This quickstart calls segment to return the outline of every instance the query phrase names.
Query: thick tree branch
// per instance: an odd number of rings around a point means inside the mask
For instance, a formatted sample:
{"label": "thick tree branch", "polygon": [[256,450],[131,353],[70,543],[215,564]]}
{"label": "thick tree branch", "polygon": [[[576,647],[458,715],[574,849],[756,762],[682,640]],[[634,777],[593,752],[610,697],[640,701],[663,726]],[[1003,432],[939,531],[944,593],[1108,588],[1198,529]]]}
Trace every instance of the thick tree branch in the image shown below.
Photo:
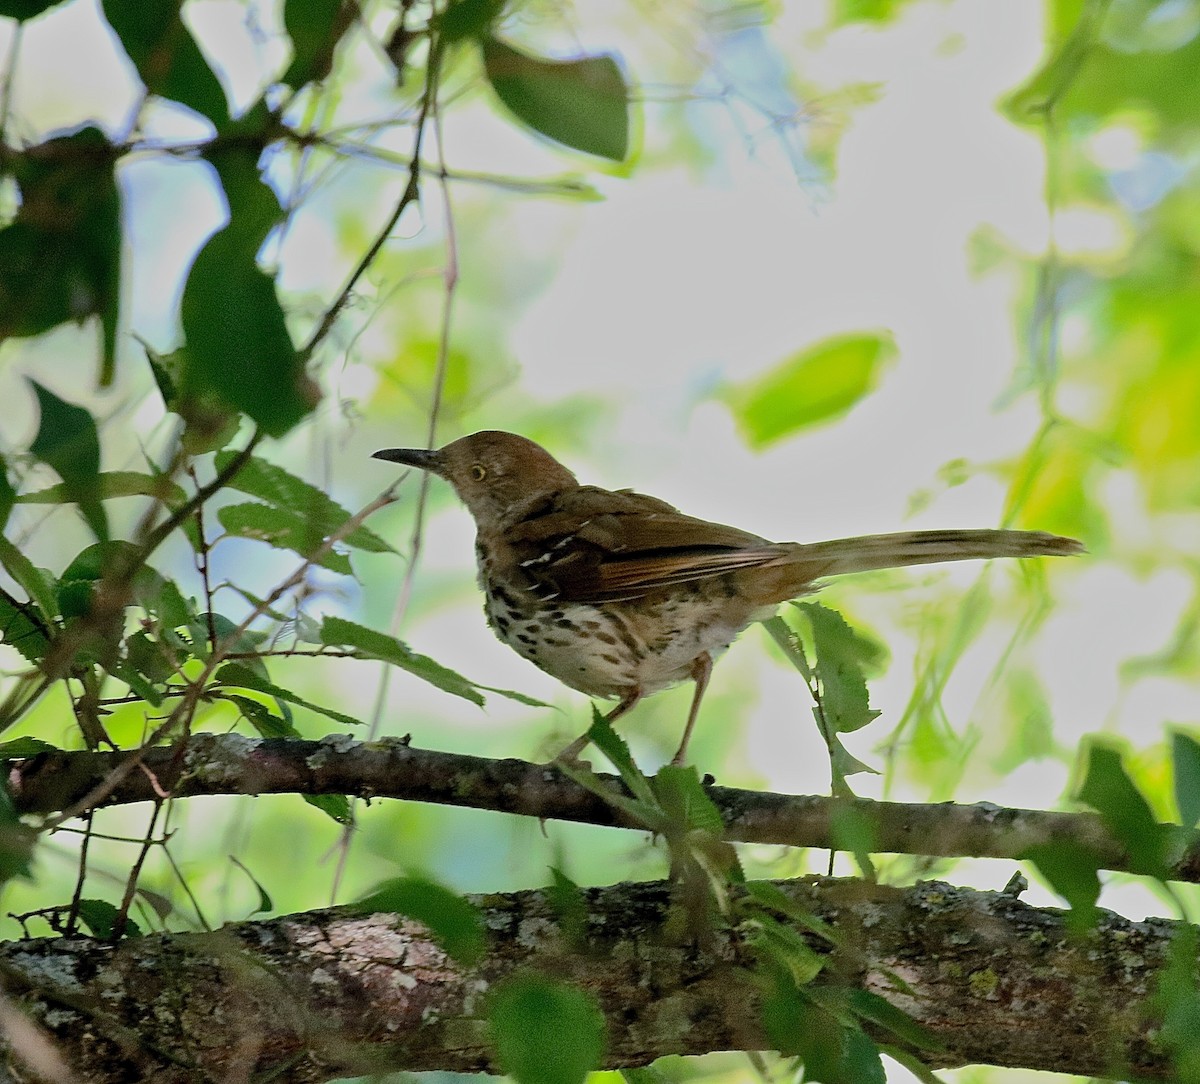
{"label": "thick tree branch", "polygon": [[[422,925],[391,915],[354,915],[338,908],[228,926],[216,933],[145,936],[113,945],[82,938],[24,941],[0,946],[0,980],[71,1064],[79,1082],[186,1082],[266,1078],[304,1082],[369,1071],[494,1069],[487,1037],[487,995],[504,978],[533,970],[567,982],[594,995],[608,1026],[605,1066],[641,1066],[664,1054],[770,1048],[760,1022],[762,984],[750,973],[750,955],[731,931],[717,931],[705,946],[670,935],[671,891],[663,882],[585,890],[586,917],[578,941],[565,937],[553,908],[540,891],[477,897],[491,939],[483,960],[469,969],[456,964],[432,942]],[[918,1019],[945,1048],[922,1058],[932,1064],[989,1063],[1094,1075],[1163,1079],[1170,1067],[1154,1042],[1152,998],[1176,925],[1166,921],[1135,923],[1102,911],[1096,929],[1081,938],[1067,935],[1061,911],[1035,909],[1006,894],[976,892],[933,881],[901,889],[866,882],[817,879],[779,883],[784,893],[835,928],[843,945],[818,979],[875,991]],[[20,1059],[22,1042],[7,1030],[8,1056]],[[895,974],[909,987],[901,994],[886,976]]]}
{"label": "thick tree branch", "polygon": [[[112,805],[196,795],[294,793],[386,797],[491,810],[533,817],[633,828],[642,827],[550,766],[415,749],[397,738],[364,743],[341,734],[314,741],[197,734],[186,745],[127,752],[66,752],[45,754],[8,764],[8,781],[18,813],[47,815],[67,808],[93,790],[134,755],[141,758],[140,770],[129,772],[105,801]],[[708,791],[724,817],[730,841],[824,848],[840,847],[836,828],[851,812],[873,836],[872,852],[951,857],[1021,858],[1031,846],[1064,841],[1088,848],[1108,870],[1129,870],[1129,857],[1096,815],[946,803],[926,805],[759,792],[713,786]],[[1200,848],[1192,846],[1173,867],[1172,876],[1181,881],[1200,881]],[[615,779],[604,777],[612,788],[620,788]]]}

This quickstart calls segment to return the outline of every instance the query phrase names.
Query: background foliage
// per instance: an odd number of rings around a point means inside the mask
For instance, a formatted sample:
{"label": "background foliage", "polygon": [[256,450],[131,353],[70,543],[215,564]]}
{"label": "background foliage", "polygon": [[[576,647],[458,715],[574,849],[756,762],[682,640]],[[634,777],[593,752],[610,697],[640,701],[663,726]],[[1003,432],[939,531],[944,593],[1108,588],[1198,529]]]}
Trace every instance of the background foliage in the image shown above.
{"label": "background foliage", "polygon": [[[1076,793],[1100,809],[1128,807],[1116,747],[1156,816],[1195,822],[1194,796],[1171,780],[1187,769],[1200,669],[1196,501],[1200,476],[1196,74],[1200,7],[1194,0],[676,5],[341,4],[337,2],[90,4],[2,2],[0,319],[4,473],[1,488],[6,754],[177,735],[187,728],[301,735],[411,733],[415,744],[500,755],[541,756],[586,725],[586,705],[506,654],[482,626],[467,521],[441,488],[406,479],[398,503],[362,524],[347,519],[393,480],[368,452],[495,426],[529,434],[600,485],[635,485],[699,514],[781,538],[811,539],[916,526],[1010,523],[1080,536],[1093,555],[1072,567],[961,569],[841,582],[825,596],[856,628],[878,721],[858,713],[833,774],[865,795],[1049,806]],[[138,928],[183,928],[357,898],[385,879],[416,872],[463,892],[547,884],[550,866],[581,885],[663,875],[665,854],[628,834],[393,803],[313,802],[198,799],[157,810],[113,810],[70,824],[11,857],[5,909],[104,932],[127,905]],[[803,793],[831,786],[803,681],[769,639],[752,631],[718,668],[692,755],[723,782]],[[676,744],[686,692],[642,705],[625,730],[642,767],[658,765]],[[1102,904],[1195,916],[1190,888],[1165,898],[1153,879],[1107,884]],[[1052,886],[1085,911],[1099,886],[1056,856],[1041,856]],[[824,871],[827,856],[744,850],[748,873]],[[945,872],[944,862],[875,860],[889,880]],[[999,887],[1011,869],[960,862],[955,879]],[[503,1011],[515,1016],[554,991],[517,990]],[[715,1057],[676,1071],[715,1076],[740,1071]]]}

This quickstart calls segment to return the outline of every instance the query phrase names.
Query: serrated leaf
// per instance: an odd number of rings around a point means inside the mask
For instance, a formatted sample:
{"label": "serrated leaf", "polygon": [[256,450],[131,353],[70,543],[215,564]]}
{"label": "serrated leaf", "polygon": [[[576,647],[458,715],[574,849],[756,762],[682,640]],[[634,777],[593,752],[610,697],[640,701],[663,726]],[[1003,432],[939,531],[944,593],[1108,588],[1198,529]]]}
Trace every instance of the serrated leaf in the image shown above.
{"label": "serrated leaf", "polygon": [[[299,514],[312,523],[314,533],[322,539],[330,536],[352,518],[351,514],[322,490],[291,474],[283,468],[258,457],[251,457],[228,483],[226,487],[258,498],[275,507]],[[361,525],[339,540],[350,546],[368,552],[397,552],[386,541],[366,527]],[[233,459],[235,452],[221,452],[215,457],[214,466],[218,472],[224,470]]]}
{"label": "serrated leaf", "polygon": [[313,525],[302,515],[255,501],[221,507],[217,513],[218,521],[229,535],[264,542],[274,548],[288,550],[342,575],[353,576],[353,570],[348,556],[333,549],[316,556],[324,541]]}
{"label": "serrated leaf", "polygon": [[490,1005],[490,1022],[497,1064],[520,1084],[582,1084],[588,1073],[598,1067],[604,1050],[604,1020],[592,997],[581,988],[539,977],[529,976],[512,979],[495,989]]}
{"label": "serrated leaf", "polygon": [[355,822],[348,797],[344,795],[333,794],[311,795],[307,794],[302,796],[307,804],[319,810],[343,827],[353,827]]}
{"label": "serrated leaf", "polygon": [[280,80],[296,90],[307,83],[324,79],[330,72],[336,46],[345,32],[353,23],[356,6],[343,0],[285,0],[283,14],[284,26],[293,46],[293,60]]}
{"label": "serrated leaf", "polygon": [[66,402],[35,381],[30,380],[39,402],[40,418],[38,432],[29,447],[31,454],[52,468],[60,477],[69,500],[77,505],[98,540],[105,541],[109,538],[107,517],[96,491],[98,484],[100,457],[99,439],[94,420],[87,410]]}
{"label": "serrated leaf", "polygon": [[30,663],[39,664],[45,657],[49,649],[49,639],[44,621],[32,603],[20,603],[0,592],[0,642],[15,649]]}
{"label": "serrated leaf", "polygon": [[20,205],[14,220],[0,231],[0,340],[38,335],[60,325],[98,315],[102,333],[101,385],[111,383],[114,369],[121,280],[121,201],[114,174],[118,152],[101,129],[90,125],[17,153],[6,152],[7,172],[20,187]]}
{"label": "serrated leaf", "polygon": [[[94,495],[101,500],[130,496],[148,496],[162,501],[169,507],[176,507],[186,501],[187,496],[183,489],[164,476],[132,471],[115,471],[111,472],[99,472],[95,477],[93,485]],[[41,490],[19,495],[15,501],[24,504],[58,504],[72,502],[74,498],[65,482]]]}
{"label": "serrated leaf", "polygon": [[236,218],[211,238],[198,253],[187,276],[180,311],[186,342],[180,392],[186,397],[211,395],[248,415],[267,435],[283,437],[313,409],[321,397],[290,337],[273,279],[259,268],[240,221]]}
{"label": "serrated leaf", "polygon": [[141,0],[136,5],[120,0],[101,0],[105,17],[120,41],[149,92],[181,103],[205,116],[220,128],[229,122],[228,105],[222,88],[181,17],[182,0]]}
{"label": "serrated leaf", "polygon": [[885,365],[896,355],[892,337],[884,333],[860,333],[833,337],[799,351],[763,375],[740,384],[729,384],[721,391],[721,398],[728,406],[744,439],[752,448],[761,449],[811,426],[840,417],[874,389]]}
{"label": "serrated leaf", "polygon": [[608,55],[557,61],[528,55],[490,36],[482,41],[485,74],[500,100],[523,124],[561,144],[616,161],[623,161],[627,157],[629,132],[628,91],[616,61]]}
{"label": "serrated leaf", "polygon": [[1172,734],[1172,758],[1174,773],[1174,790],[1176,802],[1183,825],[1191,829],[1200,821],[1200,743],[1182,732],[1176,731]]}
{"label": "serrated leaf", "polygon": [[312,703],[285,689],[261,677],[248,667],[238,662],[225,663],[217,672],[215,678],[217,684],[248,689],[270,695],[281,701],[299,706],[351,726],[362,726],[363,722],[344,713]]}
{"label": "serrated leaf", "polygon": [[1124,770],[1119,751],[1093,742],[1088,748],[1085,778],[1077,796],[1100,814],[1106,825],[1128,852],[1131,871],[1165,879],[1169,868],[1169,853],[1173,840],[1169,827],[1156,821],[1148,803]]}
{"label": "serrated leaf", "polygon": [[44,570],[36,568],[23,553],[14,546],[6,537],[0,536],[0,564],[25,591],[29,599],[34,602],[44,618],[50,619],[59,616],[55,598],[56,587],[51,576]]}
{"label": "serrated leaf", "polygon": [[795,603],[795,607],[805,615],[811,628],[816,656],[815,674],[820,686],[823,714],[828,725],[837,733],[854,732],[877,718],[880,712],[870,709],[864,667],[876,661],[880,654],[878,645],[854,631],[840,614],[817,603]]}
{"label": "serrated leaf", "polygon": [[264,704],[251,698],[237,695],[229,695],[224,698],[237,705],[243,716],[263,738],[299,738],[302,736],[291,721],[275,714]]}
{"label": "serrated leaf", "polygon": [[324,645],[349,647],[362,657],[378,659],[405,670],[447,692],[482,706],[484,700],[477,688],[469,680],[429,658],[411,651],[403,642],[378,631],[331,615],[324,618],[321,628],[321,641]]}
{"label": "serrated leaf", "polygon": [[579,886],[557,867],[550,867],[552,880],[546,891],[548,901],[558,917],[564,938],[571,944],[581,944],[587,932],[588,907],[582,891]]}
{"label": "serrated leaf", "polygon": [[394,913],[414,919],[425,925],[442,948],[460,964],[470,967],[483,956],[487,944],[486,931],[480,911],[468,901],[440,885],[421,877],[410,876],[385,881],[353,906],[362,913]]}
{"label": "serrated leaf", "polygon": [[593,705],[593,720],[588,732],[588,739],[615,767],[622,781],[639,804],[643,807],[645,816],[655,823],[662,815],[661,807],[654,793],[653,785],[637,766],[627,744],[616,732],[609,721]]}
{"label": "serrated leaf", "polygon": [[725,824],[720,812],[704,788],[694,767],[670,764],[661,767],[650,782],[656,798],[669,817],[687,829],[707,832],[718,838],[725,833]]}

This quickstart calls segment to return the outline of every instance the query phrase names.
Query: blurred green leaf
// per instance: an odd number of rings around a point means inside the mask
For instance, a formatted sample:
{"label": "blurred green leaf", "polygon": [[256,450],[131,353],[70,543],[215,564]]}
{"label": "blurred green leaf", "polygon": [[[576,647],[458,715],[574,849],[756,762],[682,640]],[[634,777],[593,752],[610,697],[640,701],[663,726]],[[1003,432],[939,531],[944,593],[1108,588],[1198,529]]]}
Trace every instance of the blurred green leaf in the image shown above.
{"label": "blurred green leaf", "polygon": [[616,61],[610,56],[585,57],[561,62],[528,55],[490,36],[482,41],[485,74],[501,102],[520,120],[534,130],[561,144],[616,161],[623,161],[628,153],[628,91]]}
{"label": "blurred green leaf", "polygon": [[[94,937],[103,940],[112,939],[119,916],[118,908],[106,901],[97,899],[80,899],[78,907],[78,917]],[[138,923],[131,917],[127,917],[124,926],[124,935],[131,937],[140,937],[143,933]]]}
{"label": "blurred green leaf", "polygon": [[884,333],[860,333],[835,336],[799,351],[768,372],[744,383],[728,385],[720,392],[746,442],[755,449],[764,448],[807,427],[840,417],[875,388],[884,366],[897,353],[891,336]]}
{"label": "blurred green leaf", "polygon": [[0,16],[23,21],[31,19],[57,5],[66,1],[64,0],[0,0]]}
{"label": "blurred green leaf", "polygon": [[858,22],[886,23],[893,20],[908,0],[834,0],[831,23],[835,26]]}
{"label": "blurred green leaf", "polygon": [[557,867],[550,867],[552,880],[546,891],[547,898],[557,915],[565,940],[572,945],[581,945],[587,934],[588,916],[588,905],[580,887]]}
{"label": "blurred green leaf", "polygon": [[252,874],[247,866],[231,854],[230,862],[245,874],[259,893],[259,903],[249,914],[267,913],[274,909],[274,905],[270,896],[256,877]]}
{"label": "blurred green leaf", "polygon": [[142,0],[135,4],[120,0],[101,0],[105,17],[122,44],[149,93],[181,103],[205,116],[221,129],[229,120],[228,105],[222,88],[181,17],[182,0]]}
{"label": "blurred green leaf", "polygon": [[211,391],[182,396],[178,390],[187,368],[186,349],[182,348],[165,355],[159,354],[143,341],[142,345],[166,409],[180,416],[186,424],[181,440],[183,448],[189,455],[195,456],[223,448],[237,435],[241,422],[240,416],[227,402]]}
{"label": "blurred green leaf", "polygon": [[275,548],[288,550],[342,575],[353,576],[353,569],[347,556],[333,549],[316,556],[324,540],[313,523],[302,513],[289,511],[257,502],[248,502],[221,507],[217,513],[218,521],[229,535],[263,542]]}
{"label": "blurred green leaf", "polygon": [[1118,841],[1127,849],[1131,871],[1166,880],[1171,860],[1171,850],[1176,841],[1170,827],[1157,822],[1148,803],[1124,770],[1120,754],[1116,749],[1093,742],[1087,748],[1086,776],[1077,796],[1097,811]]}
{"label": "blurred green leaf", "polygon": [[285,0],[283,12],[284,27],[292,42],[294,57],[280,81],[297,90],[306,83],[320,81],[330,73],[336,46],[344,34],[353,24],[357,6],[344,0]]}
{"label": "blurred green leaf", "polygon": [[13,507],[17,499],[17,495],[8,476],[7,463],[4,457],[0,454],[0,532],[6,526]]}
{"label": "blurred green leaf", "polygon": [[[330,536],[351,518],[351,513],[334,501],[322,490],[291,474],[282,467],[257,457],[251,457],[226,486],[256,497],[275,507],[301,515],[311,524],[317,538],[322,539]],[[340,539],[348,545],[367,552],[396,552],[393,547],[367,527],[361,525]],[[213,462],[218,472],[224,470],[233,459],[235,452],[220,452]]]}
{"label": "blurred green leaf", "polygon": [[581,988],[535,976],[511,979],[494,990],[490,1008],[490,1021],[497,1062],[500,1068],[521,1084],[582,1084],[588,1073],[598,1067],[604,1050],[604,1020],[592,997]]}
{"label": "blurred green leaf", "polygon": [[215,675],[215,682],[220,685],[244,688],[270,695],[278,700],[302,707],[347,725],[356,726],[363,725],[361,721],[347,714],[310,702],[264,678],[242,662],[230,662],[221,667]]}
{"label": "blurred green leaf", "polygon": [[482,38],[499,18],[506,4],[506,0],[453,0],[441,14],[436,17],[434,24],[443,42],[450,43],[469,38]]}
{"label": "blurred green leaf", "polygon": [[20,189],[20,205],[14,220],[0,231],[0,340],[38,335],[62,324],[95,316],[100,317],[103,344],[100,383],[110,384],[114,370],[121,273],[121,203],[114,172],[118,152],[99,128],[88,126],[17,153],[5,154],[6,166]]}
{"label": "blurred green leaf", "polygon": [[259,268],[238,220],[234,220],[205,243],[193,262],[183,292],[181,315],[186,342],[180,392],[186,397],[213,395],[244,413],[270,436],[282,437],[311,412],[320,398],[318,389],[305,372],[303,361],[292,343],[273,279]]}
{"label": "blurred green leaf", "polygon": [[1068,928],[1081,935],[1094,926],[1098,912],[1097,903],[1101,888],[1098,872],[1102,865],[1101,861],[1085,847],[1069,841],[1054,841],[1029,847],[1020,857],[1033,863],[1055,891],[1067,901],[1071,909],[1067,919]]}
{"label": "blurred green leaf", "polygon": [[659,803],[672,821],[690,830],[698,830],[710,833],[717,837],[723,837],[725,830],[725,824],[720,812],[704,788],[694,767],[671,764],[665,764],[651,780],[654,793]]}
{"label": "blurred green leaf", "polygon": [[[20,821],[7,785],[0,782],[0,885],[15,877],[29,878],[32,874],[31,865],[33,851],[37,840],[37,832]],[[16,743],[6,743],[10,746]]]}
{"label": "blurred green leaf", "polygon": [[848,995],[850,1007],[857,1017],[882,1027],[917,1050],[939,1052],[946,1050],[945,1045],[934,1033],[908,1014],[877,993],[864,989],[851,989]]}
{"label": "blurred green leaf", "polygon": [[349,799],[344,795],[333,794],[311,795],[306,794],[302,796],[306,803],[322,812],[343,827],[353,827],[354,819]]}
{"label": "blurred green leaf", "polygon": [[264,704],[251,698],[237,695],[228,695],[227,699],[237,705],[243,716],[263,738],[298,738],[302,736],[291,720],[275,714]]}
{"label": "blurred green leaf", "polygon": [[439,885],[421,877],[409,876],[385,881],[353,906],[361,913],[393,913],[414,919],[426,926],[440,946],[461,965],[470,966],[479,961],[487,948],[487,935],[481,914],[476,907],[462,897]]}
{"label": "blurred green leaf", "polygon": [[1158,986],[1153,1001],[1162,1021],[1158,1036],[1159,1041],[1170,1051],[1173,1071],[1171,1080],[1190,1081],[1200,1079],[1200,994],[1197,990],[1195,967],[1199,946],[1196,927],[1181,922],[1172,940],[1166,966],[1160,974]]}
{"label": "blurred green leaf", "polygon": [[31,454],[52,468],[62,479],[65,492],[69,500],[78,504],[85,519],[98,539],[105,542],[109,537],[107,517],[97,492],[99,483],[100,445],[95,423],[89,412],[66,402],[35,381],[29,380],[37,395],[40,411],[39,429],[29,449]]}
{"label": "blurred green leaf", "polygon": [[331,615],[324,618],[321,628],[321,642],[326,645],[352,648],[361,656],[381,660],[401,668],[447,692],[482,706],[484,700],[477,688],[466,678],[425,656],[413,652],[399,640],[373,629]]}
{"label": "blurred green leaf", "polygon": [[[154,475],[133,471],[98,472],[93,483],[94,495],[101,500],[130,496],[148,496],[161,500],[169,507],[177,507],[186,501],[187,497],[183,489],[162,475]],[[73,498],[65,482],[41,490],[23,494],[16,498],[19,504],[57,504],[71,502]]]}
{"label": "blurred green leaf", "polygon": [[1184,828],[1193,828],[1200,820],[1200,742],[1179,731],[1172,733],[1172,759],[1174,771],[1174,790],[1177,808]]}

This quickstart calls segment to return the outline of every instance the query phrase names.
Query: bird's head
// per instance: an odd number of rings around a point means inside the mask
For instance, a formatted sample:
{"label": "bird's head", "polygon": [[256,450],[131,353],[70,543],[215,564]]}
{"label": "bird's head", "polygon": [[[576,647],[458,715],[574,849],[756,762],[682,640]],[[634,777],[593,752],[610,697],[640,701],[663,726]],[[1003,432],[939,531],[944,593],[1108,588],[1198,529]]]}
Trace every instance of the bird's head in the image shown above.
{"label": "bird's head", "polygon": [[480,527],[500,526],[514,507],[578,485],[574,475],[538,444],[519,435],[501,431],[482,431],[458,439],[437,450],[411,449],[386,449],[375,452],[373,457],[429,471],[449,481]]}

